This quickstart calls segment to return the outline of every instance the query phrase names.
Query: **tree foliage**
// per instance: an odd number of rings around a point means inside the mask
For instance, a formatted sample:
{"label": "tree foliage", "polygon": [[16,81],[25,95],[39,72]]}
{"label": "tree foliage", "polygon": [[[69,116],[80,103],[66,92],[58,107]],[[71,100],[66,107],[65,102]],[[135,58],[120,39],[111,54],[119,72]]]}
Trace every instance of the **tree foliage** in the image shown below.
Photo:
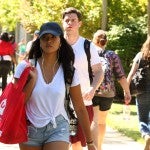
{"label": "tree foliage", "polygon": [[109,41],[107,47],[108,49],[112,49],[116,51],[119,55],[120,56],[123,63],[124,67],[127,73],[130,69],[130,64],[136,53],[139,52],[143,44],[147,37],[147,30],[146,25],[147,15],[145,15],[145,16],[134,19],[131,20],[130,23],[123,24],[116,26],[118,25],[112,25],[109,32],[108,33]]}
{"label": "tree foliage", "polygon": [[[72,6],[77,8],[82,12],[83,16],[83,25],[81,28],[81,34],[89,38],[91,38],[94,32],[99,28],[101,28],[102,12],[102,1],[92,0],[53,0],[40,0],[7,0],[3,1],[0,1],[0,16],[1,14],[0,22],[1,26],[9,30],[14,30],[17,22],[20,22],[29,33],[36,29],[37,28],[39,28],[42,23],[48,21],[56,21],[60,23],[61,25],[61,15],[63,11],[66,7],[72,7]],[[143,16],[146,14],[146,10],[147,0],[119,0],[121,1],[115,0],[107,0],[108,2],[108,17],[107,30],[109,30],[111,25],[118,25],[126,23],[130,21],[130,19],[136,18],[138,16]]]}
{"label": "tree foliage", "polygon": [[4,1],[0,1],[0,26],[4,29],[2,30],[6,30],[11,31],[15,29],[16,25],[16,24],[19,20],[18,16],[19,12],[19,0],[2,0]]}
{"label": "tree foliage", "polygon": [[100,16],[101,8],[101,3],[94,0],[88,1],[90,0],[75,0],[77,1],[71,0],[65,0],[67,1],[61,0],[43,0],[41,4],[41,0],[35,0],[33,1],[29,0],[25,0],[21,2],[20,7],[20,12],[19,17],[20,15],[20,21],[26,29],[29,33],[30,32],[36,28],[39,28],[42,23],[48,21],[56,21],[60,23],[61,25],[62,14],[63,10],[68,7],[75,7],[79,9],[83,15],[83,25],[81,28],[81,34],[82,34],[89,37],[89,33],[93,33],[94,30],[95,32],[95,27],[100,27],[100,23],[99,19],[101,15]]}
{"label": "tree foliage", "polygon": [[118,0],[120,1],[116,0],[108,0],[108,8],[109,6],[108,15],[109,19],[108,20],[108,24],[113,24],[118,25],[129,22],[131,19],[136,18],[140,16],[145,16],[143,15],[147,14],[147,0]]}
{"label": "tree foliage", "polygon": [[24,27],[29,33],[36,29],[40,27],[42,23],[49,21],[55,21],[60,22],[60,18],[61,18],[60,14],[62,9],[63,1],[55,0],[43,0],[41,4],[41,0],[33,0],[35,1],[27,0],[23,0],[20,4],[20,11],[21,13],[19,14],[21,25],[22,23]]}

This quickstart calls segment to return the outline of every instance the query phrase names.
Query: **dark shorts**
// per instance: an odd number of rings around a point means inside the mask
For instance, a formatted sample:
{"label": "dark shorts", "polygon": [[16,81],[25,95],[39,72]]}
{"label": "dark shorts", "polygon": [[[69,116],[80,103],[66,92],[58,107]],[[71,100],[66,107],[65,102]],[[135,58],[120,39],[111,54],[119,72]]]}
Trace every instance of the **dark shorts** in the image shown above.
{"label": "dark shorts", "polygon": [[95,106],[99,106],[99,110],[102,111],[106,111],[110,109],[113,102],[114,97],[113,99],[113,97],[109,98],[103,97],[94,96],[93,101],[92,99],[93,104],[93,108]]}
{"label": "dark shorts", "polygon": [[[70,136],[70,142],[73,144],[80,141],[83,148],[84,147],[86,146],[86,139],[81,126],[80,125],[79,123],[78,126],[78,127],[76,136]],[[91,104],[90,106],[86,106],[87,111],[89,116],[90,123],[92,123],[94,114],[93,110],[93,106]]]}

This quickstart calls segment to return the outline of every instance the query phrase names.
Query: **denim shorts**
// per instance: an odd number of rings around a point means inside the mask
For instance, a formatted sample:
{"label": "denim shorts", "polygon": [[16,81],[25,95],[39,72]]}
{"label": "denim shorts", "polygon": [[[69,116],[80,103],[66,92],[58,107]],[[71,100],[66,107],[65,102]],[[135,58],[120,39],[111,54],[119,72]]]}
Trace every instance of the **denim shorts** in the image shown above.
{"label": "denim shorts", "polygon": [[34,127],[32,124],[28,125],[28,141],[20,144],[23,144],[31,146],[41,146],[45,144],[46,143],[57,141],[63,141],[69,143],[69,124],[67,120],[61,115],[60,115],[56,117],[56,122],[57,126],[58,127],[54,128],[52,123],[51,122],[45,126],[40,128]]}

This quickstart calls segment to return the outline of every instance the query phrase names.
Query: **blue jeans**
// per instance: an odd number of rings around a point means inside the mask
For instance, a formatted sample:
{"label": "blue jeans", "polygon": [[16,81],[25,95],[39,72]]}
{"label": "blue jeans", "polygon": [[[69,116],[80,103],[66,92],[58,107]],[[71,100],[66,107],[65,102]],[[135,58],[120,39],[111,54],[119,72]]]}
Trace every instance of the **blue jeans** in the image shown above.
{"label": "blue jeans", "polygon": [[136,99],[137,113],[139,121],[139,126],[140,132],[143,138],[146,135],[150,135],[150,129],[148,125],[149,123],[150,125],[150,120],[149,116],[150,110],[150,92],[145,92],[139,95],[137,95]]}

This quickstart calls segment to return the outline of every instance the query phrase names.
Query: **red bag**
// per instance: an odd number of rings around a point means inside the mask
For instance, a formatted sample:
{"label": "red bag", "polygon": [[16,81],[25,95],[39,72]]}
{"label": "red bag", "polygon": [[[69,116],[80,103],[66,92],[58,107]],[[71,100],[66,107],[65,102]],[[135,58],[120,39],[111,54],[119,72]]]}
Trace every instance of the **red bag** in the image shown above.
{"label": "red bag", "polygon": [[2,93],[2,94],[0,97],[0,142],[7,144],[15,144],[27,141],[27,124],[26,120],[25,103],[25,94],[23,91],[23,89],[28,77],[30,69],[32,68],[28,67],[23,71],[23,72],[18,80],[18,82],[14,84],[15,83],[10,82],[6,87]]}

